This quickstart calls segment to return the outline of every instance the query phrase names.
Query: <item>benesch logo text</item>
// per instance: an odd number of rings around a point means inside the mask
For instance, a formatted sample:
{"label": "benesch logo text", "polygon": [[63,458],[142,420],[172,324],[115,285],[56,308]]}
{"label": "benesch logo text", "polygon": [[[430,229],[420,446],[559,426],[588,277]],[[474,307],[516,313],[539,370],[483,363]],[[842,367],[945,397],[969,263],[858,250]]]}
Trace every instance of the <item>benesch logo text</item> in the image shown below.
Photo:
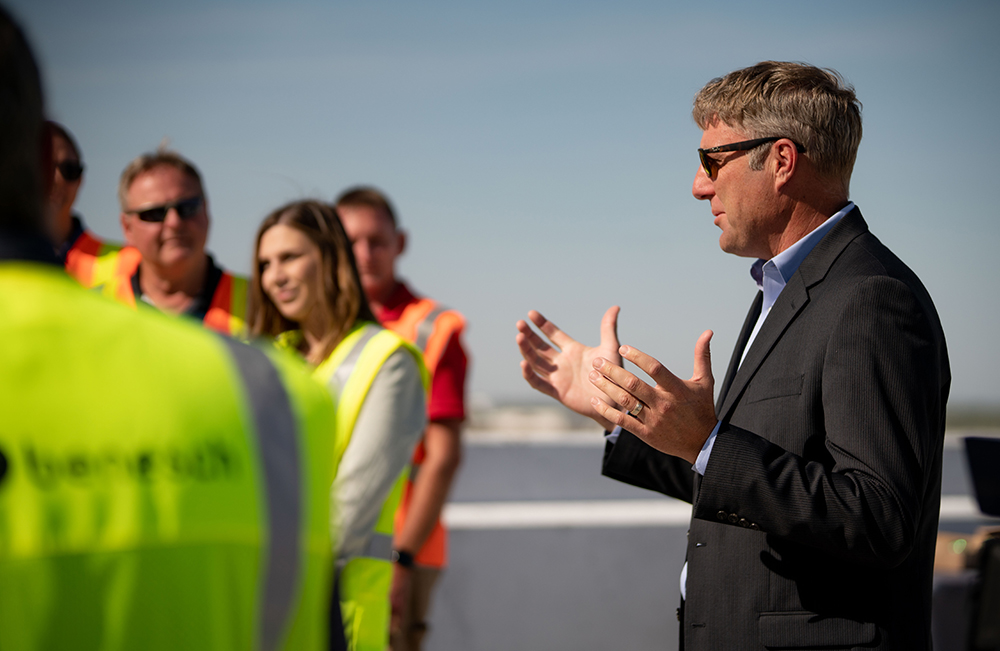
{"label": "benesch logo text", "polygon": [[63,482],[74,484],[102,483],[122,480],[148,483],[157,481],[180,482],[186,481],[203,482],[227,481],[237,478],[242,470],[240,454],[222,441],[201,441],[185,446],[156,448],[148,447],[132,449],[108,448],[96,453],[43,449],[29,444],[22,448],[24,465],[28,478],[41,489],[51,489]]}

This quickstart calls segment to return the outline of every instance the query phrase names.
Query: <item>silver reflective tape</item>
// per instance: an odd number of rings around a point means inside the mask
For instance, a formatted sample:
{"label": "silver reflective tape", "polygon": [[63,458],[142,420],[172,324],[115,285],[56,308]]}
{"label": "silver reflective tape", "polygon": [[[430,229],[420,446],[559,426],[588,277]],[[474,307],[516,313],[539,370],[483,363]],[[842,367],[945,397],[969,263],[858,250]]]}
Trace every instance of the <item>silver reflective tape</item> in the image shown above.
{"label": "silver reflective tape", "polygon": [[259,601],[261,612],[258,628],[261,651],[278,649],[291,616],[299,581],[300,559],[300,532],[302,517],[301,475],[296,424],[289,398],[275,368],[264,353],[226,337],[220,337],[226,343],[240,371],[254,418],[261,465],[264,471],[265,491],[267,505],[268,543],[264,555],[264,570],[262,574],[263,593]]}
{"label": "silver reflective tape", "polygon": [[377,560],[391,561],[392,555],[392,545],[393,539],[391,535],[374,533],[366,545],[362,555],[366,557],[373,558]]}
{"label": "silver reflective tape", "polygon": [[417,325],[416,337],[413,345],[424,354],[426,352],[426,348],[429,338],[434,330],[436,319],[447,309],[442,306],[438,305]]}
{"label": "silver reflective tape", "polygon": [[367,344],[383,328],[374,324],[364,325],[364,330],[352,348],[341,363],[333,373],[327,385],[335,395],[339,396],[342,390],[356,366],[362,352]]}
{"label": "silver reflective tape", "polygon": [[351,559],[358,558],[370,558],[376,560],[387,561],[391,562],[392,558],[393,542],[393,537],[387,534],[373,533],[372,536],[366,544],[364,549],[356,556],[341,556],[336,559],[335,564],[338,574]]}

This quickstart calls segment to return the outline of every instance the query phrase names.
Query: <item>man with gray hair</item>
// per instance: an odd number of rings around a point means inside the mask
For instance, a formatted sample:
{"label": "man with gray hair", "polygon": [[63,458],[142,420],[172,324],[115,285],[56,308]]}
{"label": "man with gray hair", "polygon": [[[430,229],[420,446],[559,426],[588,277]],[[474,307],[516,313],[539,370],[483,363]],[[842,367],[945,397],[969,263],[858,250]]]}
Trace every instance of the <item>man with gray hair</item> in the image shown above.
{"label": "man with gray hair", "polygon": [[132,264],[119,263],[117,272],[112,279],[102,285],[102,292],[131,307],[143,300],[165,312],[187,315],[203,322],[205,326],[230,336],[241,337],[247,332],[245,322],[247,287],[246,279],[232,274],[220,268],[205,250],[210,221],[207,198],[200,173],[192,163],[176,152],[161,148],[154,152],[141,155],[127,166],[121,176],[118,194],[121,207],[121,223],[127,246],[119,255],[131,257]]}
{"label": "man with gray hair", "polygon": [[[583,347],[535,311],[528,317],[556,346],[551,346],[522,320],[518,325],[523,375],[530,385],[603,425],[608,431],[603,470],[607,476],[689,501],[693,505],[686,560],[681,576],[681,640],[683,649],[858,648],[907,651],[930,648],[932,570],[941,491],[942,450],[950,372],[943,330],[930,297],[917,277],[873,235],[849,195],[849,182],[861,136],[860,105],[852,89],[834,72],[799,63],[764,62],[711,81],[695,98],[693,116],[703,132],[692,193],[709,204],[724,252],[756,259],[750,271],[758,287],[715,403],[708,330],[696,342],[693,378],[682,381],[649,355],[617,341],[617,306],[605,313],[599,347]],[[652,386],[621,367],[624,357],[651,376]]]}

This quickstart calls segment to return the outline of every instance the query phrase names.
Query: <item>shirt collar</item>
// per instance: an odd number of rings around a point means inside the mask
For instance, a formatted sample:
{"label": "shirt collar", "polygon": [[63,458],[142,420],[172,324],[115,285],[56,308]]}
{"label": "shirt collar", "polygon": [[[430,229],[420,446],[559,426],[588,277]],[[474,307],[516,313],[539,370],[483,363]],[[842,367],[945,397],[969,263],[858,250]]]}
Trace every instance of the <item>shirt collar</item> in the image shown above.
{"label": "shirt collar", "polygon": [[396,287],[379,310],[374,310],[376,318],[381,322],[391,322],[399,319],[405,308],[416,298],[404,281],[398,281]]}
{"label": "shirt collar", "polygon": [[808,234],[770,260],[759,259],[753,263],[750,272],[758,287],[764,294],[762,314],[766,314],[788,281],[794,274],[802,262],[825,235],[845,215],[855,208],[853,201],[848,204]]}
{"label": "shirt collar", "polygon": [[84,227],[80,218],[76,215],[71,215],[71,227],[69,235],[65,242],[57,249],[56,254],[60,261],[65,264],[66,257],[77,241],[84,232]]}
{"label": "shirt collar", "polygon": [[55,254],[51,242],[39,235],[27,233],[17,233],[0,231],[0,262],[13,261],[23,261],[38,262],[61,265]]}
{"label": "shirt collar", "polygon": [[[203,321],[211,305],[215,292],[224,272],[215,262],[211,254],[206,253],[207,263],[205,280],[200,292],[189,307],[182,313]],[[140,271],[138,266],[130,279],[133,294],[137,301],[142,300],[151,303],[143,292],[140,282]]]}

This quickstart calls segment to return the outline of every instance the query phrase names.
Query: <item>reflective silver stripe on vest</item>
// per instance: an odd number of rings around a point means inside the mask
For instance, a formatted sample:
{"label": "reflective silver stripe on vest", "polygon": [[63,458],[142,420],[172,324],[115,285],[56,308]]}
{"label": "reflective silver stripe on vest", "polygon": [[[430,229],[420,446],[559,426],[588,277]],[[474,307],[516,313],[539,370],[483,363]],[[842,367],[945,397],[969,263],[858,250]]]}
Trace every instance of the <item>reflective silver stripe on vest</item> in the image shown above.
{"label": "reflective silver stripe on vest", "polygon": [[362,552],[356,556],[339,556],[336,560],[336,567],[339,572],[351,560],[355,558],[368,558],[381,561],[391,562],[392,558],[393,540],[392,535],[377,533],[373,533]]}
{"label": "reflective silver stripe on vest", "polygon": [[378,533],[374,533],[366,545],[364,550],[362,556],[384,561],[391,561],[392,547],[393,539],[391,535]]}
{"label": "reflective silver stripe on vest", "polygon": [[369,324],[363,327],[363,332],[340,364],[333,373],[327,385],[335,395],[340,396],[341,392],[354,370],[362,352],[369,341],[383,329],[379,326],[374,324]]}
{"label": "reflective silver stripe on vest", "polygon": [[435,323],[437,319],[447,308],[437,304],[424,318],[418,325],[416,331],[416,337],[414,342],[414,346],[423,353],[425,353],[428,341],[434,330]]}
{"label": "reflective silver stripe on vest", "polygon": [[275,368],[264,353],[225,337],[220,338],[226,342],[240,371],[254,418],[261,465],[264,471],[268,529],[268,544],[263,560],[261,614],[258,624],[260,650],[267,651],[278,649],[286,628],[291,619],[299,581],[300,559],[300,530],[302,518],[301,476],[297,435],[297,425],[287,393]]}

